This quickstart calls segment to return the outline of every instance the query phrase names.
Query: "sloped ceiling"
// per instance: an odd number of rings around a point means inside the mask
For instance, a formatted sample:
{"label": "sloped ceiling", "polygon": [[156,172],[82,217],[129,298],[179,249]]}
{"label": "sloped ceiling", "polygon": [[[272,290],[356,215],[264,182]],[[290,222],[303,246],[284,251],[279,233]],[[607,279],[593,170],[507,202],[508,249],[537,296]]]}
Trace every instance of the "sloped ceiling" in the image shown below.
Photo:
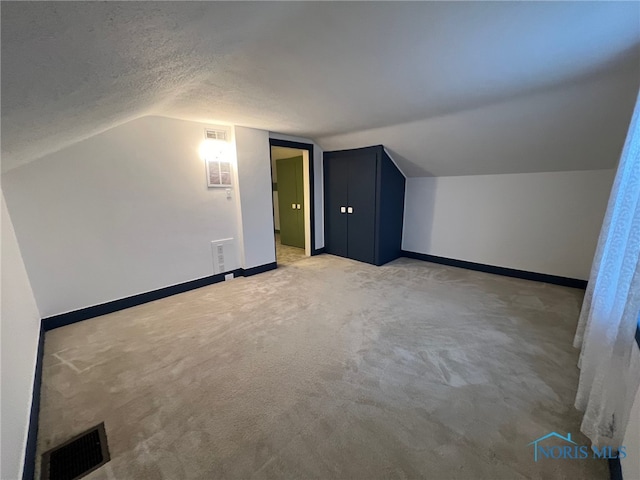
{"label": "sloped ceiling", "polygon": [[2,2],[2,171],[6,171],[85,138],[138,117],[151,114],[216,123],[230,123],[316,139],[323,148],[348,148],[384,142],[409,175],[456,175],[613,167],[619,154],[638,89],[640,70],[640,2],[433,2],[280,3],[218,2]]}

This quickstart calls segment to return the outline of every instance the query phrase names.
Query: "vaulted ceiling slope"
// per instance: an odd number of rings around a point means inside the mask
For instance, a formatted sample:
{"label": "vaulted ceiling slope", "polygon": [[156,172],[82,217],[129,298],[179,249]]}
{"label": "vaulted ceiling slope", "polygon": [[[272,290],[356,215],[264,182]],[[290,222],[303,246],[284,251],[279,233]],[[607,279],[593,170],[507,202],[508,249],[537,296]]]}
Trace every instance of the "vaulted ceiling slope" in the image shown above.
{"label": "vaulted ceiling slope", "polygon": [[[611,167],[616,161],[638,88],[640,67],[640,4],[636,2],[388,2],[259,2],[2,2],[2,79],[2,170],[7,170],[132,119],[151,114],[209,122],[225,122],[316,139],[325,148],[350,147],[389,142],[410,175],[450,175]],[[565,156],[581,141],[580,155]],[[510,138],[502,151],[499,144]]]}

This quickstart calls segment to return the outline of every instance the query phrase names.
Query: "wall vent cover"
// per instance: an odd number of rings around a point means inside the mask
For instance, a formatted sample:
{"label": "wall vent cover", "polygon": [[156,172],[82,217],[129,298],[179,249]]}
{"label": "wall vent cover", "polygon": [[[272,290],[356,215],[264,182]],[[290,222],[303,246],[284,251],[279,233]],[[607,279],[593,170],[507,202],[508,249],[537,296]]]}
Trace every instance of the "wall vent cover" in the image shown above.
{"label": "wall vent cover", "polygon": [[235,252],[234,238],[228,238],[212,241],[211,243],[213,262],[213,273],[218,274],[230,272],[238,268]]}
{"label": "wall vent cover", "polygon": [[227,141],[227,133],[225,130],[205,129],[205,137],[206,139]]}
{"label": "wall vent cover", "polygon": [[46,480],[77,480],[100,467],[110,460],[104,423],[101,423],[58,446],[44,453],[42,459],[42,470],[41,479]]}
{"label": "wall vent cover", "polygon": [[220,273],[225,271],[224,260],[224,248],[223,244],[218,244],[217,246],[216,244],[217,261],[218,269]]}

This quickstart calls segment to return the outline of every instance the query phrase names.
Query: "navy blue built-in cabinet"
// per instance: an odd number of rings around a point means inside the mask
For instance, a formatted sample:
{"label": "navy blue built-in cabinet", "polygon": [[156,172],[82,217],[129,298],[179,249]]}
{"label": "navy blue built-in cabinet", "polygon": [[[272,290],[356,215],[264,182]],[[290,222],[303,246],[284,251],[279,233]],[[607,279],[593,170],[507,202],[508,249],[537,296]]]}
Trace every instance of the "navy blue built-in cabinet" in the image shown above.
{"label": "navy blue built-in cabinet", "polygon": [[325,243],[325,252],[376,265],[381,265],[401,256],[401,249],[404,207],[405,177],[389,157],[383,145],[363,148],[329,152],[324,153]]}

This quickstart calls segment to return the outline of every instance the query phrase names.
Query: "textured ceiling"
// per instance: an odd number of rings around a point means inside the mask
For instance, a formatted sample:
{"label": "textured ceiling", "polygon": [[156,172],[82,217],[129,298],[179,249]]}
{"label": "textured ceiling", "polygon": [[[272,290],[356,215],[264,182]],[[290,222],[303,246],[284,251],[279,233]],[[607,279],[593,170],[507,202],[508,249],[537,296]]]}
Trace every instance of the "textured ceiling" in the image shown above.
{"label": "textured ceiling", "polygon": [[[596,157],[591,147],[588,162],[555,154],[551,170],[612,167],[637,93],[640,64],[640,3],[531,2],[409,2],[304,3],[194,2],[2,2],[2,171],[7,170],[132,119],[150,114],[218,123],[230,123],[316,139],[325,148],[361,146],[372,143],[394,143],[390,148],[413,176],[549,170],[549,166],[522,152],[531,140],[528,130],[551,136],[537,141],[565,150],[578,140],[597,142],[591,132],[600,131],[608,150]],[[474,156],[475,144],[499,142],[502,126],[523,143],[520,148],[512,141],[498,162],[493,148]],[[561,107],[582,115],[574,127]],[[603,97],[593,103],[606,111],[588,108],[594,91]],[[462,123],[464,129],[456,135],[454,129]],[[563,142],[565,127],[570,141]]]}

